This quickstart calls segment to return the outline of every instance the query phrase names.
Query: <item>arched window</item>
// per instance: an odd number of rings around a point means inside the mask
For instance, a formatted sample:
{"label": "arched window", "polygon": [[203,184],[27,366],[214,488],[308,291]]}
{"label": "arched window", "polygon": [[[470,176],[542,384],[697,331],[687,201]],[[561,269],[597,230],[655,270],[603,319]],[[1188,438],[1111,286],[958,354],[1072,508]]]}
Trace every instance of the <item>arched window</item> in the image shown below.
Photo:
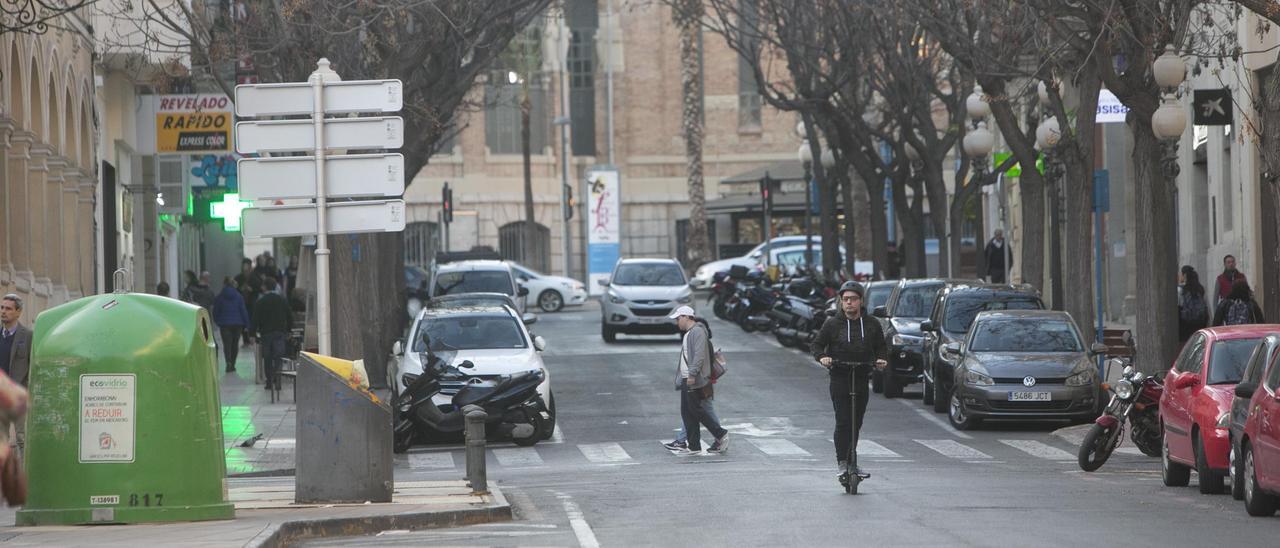
{"label": "arched window", "polygon": [[542,272],[549,272],[550,231],[548,227],[535,223],[533,241],[528,241],[525,221],[515,221],[499,228],[500,248],[500,253],[504,259],[514,261],[534,270]]}

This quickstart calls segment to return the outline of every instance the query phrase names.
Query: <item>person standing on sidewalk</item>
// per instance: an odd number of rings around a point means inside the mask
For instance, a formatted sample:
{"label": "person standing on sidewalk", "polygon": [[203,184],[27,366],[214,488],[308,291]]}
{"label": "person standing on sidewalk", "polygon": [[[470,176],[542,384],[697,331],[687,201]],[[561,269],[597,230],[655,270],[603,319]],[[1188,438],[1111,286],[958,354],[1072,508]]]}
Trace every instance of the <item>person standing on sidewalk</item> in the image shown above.
{"label": "person standing on sidewalk", "polygon": [[1256,301],[1248,284],[1244,279],[1238,279],[1233,285],[1231,291],[1224,300],[1219,303],[1216,309],[1213,323],[1214,327],[1223,326],[1254,324],[1260,324],[1265,323],[1263,313]]}
{"label": "person standing on sidewalk", "polygon": [[707,330],[695,320],[695,312],[690,306],[680,306],[668,318],[676,320],[678,328],[684,333],[677,372],[676,385],[681,392],[681,415],[687,438],[687,447],[676,452],[681,456],[702,454],[701,443],[701,427],[705,426],[715,439],[707,453],[722,453],[728,450],[728,433],[708,411],[707,403],[713,395],[711,380],[710,345]]}
{"label": "person standing on sidewalk", "polygon": [[1216,279],[1217,292],[1216,296],[1219,302],[1228,299],[1233,290],[1233,287],[1237,280],[1247,281],[1245,275],[1236,269],[1236,258],[1229,254],[1224,256],[1223,260],[1224,270]]}
{"label": "person standing on sidewalk", "polygon": [[1179,337],[1180,343],[1185,343],[1195,331],[1207,326],[1209,319],[1208,307],[1204,288],[1199,280],[1198,274],[1191,265],[1184,265],[1179,272],[1181,279],[1179,301]]}
{"label": "person standing on sidewalk", "polygon": [[[680,429],[674,441],[662,444],[668,449],[674,451],[680,451],[688,448],[687,438],[687,431],[682,422]],[[708,398],[704,401],[703,406],[709,418],[716,424],[721,424],[713,406],[714,398]],[[708,345],[712,336],[709,324],[706,319],[699,317],[694,317],[694,320],[707,331]],[[709,355],[714,355],[709,346]]]}
{"label": "person standing on sidewalk", "polygon": [[238,355],[242,333],[250,324],[249,315],[243,297],[231,277],[225,277],[223,287],[216,299],[213,306],[213,320],[219,327],[223,343],[223,350],[226,363],[226,372],[231,373],[237,371],[235,366]]}
{"label": "person standing on sidewalk", "polygon": [[266,389],[272,390],[279,381],[276,374],[279,368],[279,362],[285,355],[285,346],[286,338],[291,328],[291,313],[287,300],[276,291],[276,279],[268,277],[262,280],[264,291],[255,304],[252,316],[253,331],[259,340],[263,363],[265,367]]}
{"label": "person standing on sidewalk", "polygon": [[[855,428],[860,432],[868,400],[868,385],[869,371],[865,368],[850,367],[847,363],[874,363],[875,367],[882,370],[887,365],[888,349],[880,323],[874,320],[868,321],[862,315],[864,288],[856,282],[850,281],[840,287],[838,294],[843,314],[827,318],[811,346],[814,358],[830,372],[829,393],[835,413],[834,441],[841,482],[846,481],[849,473],[864,474],[861,470],[848,470],[848,459],[853,441],[853,432]],[[851,399],[851,385],[857,396],[856,418]]]}
{"label": "person standing on sidewalk", "polygon": [[1006,284],[1005,274],[1007,268],[1012,266],[1012,257],[1004,238],[1003,230],[999,229],[994,231],[994,235],[987,245],[984,251],[988,277],[992,284]]}

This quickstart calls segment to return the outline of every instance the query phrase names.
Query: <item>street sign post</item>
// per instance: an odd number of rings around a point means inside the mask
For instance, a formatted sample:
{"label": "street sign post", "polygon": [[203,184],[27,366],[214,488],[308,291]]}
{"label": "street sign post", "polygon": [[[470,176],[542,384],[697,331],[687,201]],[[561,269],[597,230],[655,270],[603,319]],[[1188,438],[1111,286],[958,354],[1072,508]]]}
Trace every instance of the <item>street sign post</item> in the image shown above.
{"label": "street sign post", "polygon": [[[368,200],[366,201],[338,202],[329,204],[326,219],[328,233],[355,233],[398,232],[403,230],[405,225],[405,202],[401,200]],[[318,208],[313,204],[303,204],[247,209],[243,212],[243,234],[248,238],[289,237],[315,234],[318,221]]]}
{"label": "street sign post", "polygon": [[331,355],[330,287],[328,234],[402,231],[405,223],[405,208],[403,200],[356,201],[328,204],[329,197],[390,197],[404,194],[404,160],[400,154],[328,155],[329,149],[394,149],[403,146],[404,119],[392,116],[326,119],[325,114],[394,113],[402,108],[403,84],[398,80],[343,81],[323,57],[306,83],[240,85],[236,89],[236,114],[241,117],[311,115],[309,120],[244,121],[236,124],[237,153],[246,154],[310,152],[306,157],[261,158],[242,159],[238,163],[243,198],[256,200],[315,199],[314,204],[250,208],[243,211],[243,232],[246,237],[277,237],[315,235],[318,340],[320,354]]}
{"label": "street sign post", "polygon": [[[385,154],[337,155],[327,157],[325,164],[327,196],[331,198],[375,197],[396,197],[404,194],[404,156],[397,153]],[[299,199],[314,198],[317,173],[315,158],[310,156],[269,158],[243,158],[238,160],[237,167],[240,180],[240,198],[251,200]]]}

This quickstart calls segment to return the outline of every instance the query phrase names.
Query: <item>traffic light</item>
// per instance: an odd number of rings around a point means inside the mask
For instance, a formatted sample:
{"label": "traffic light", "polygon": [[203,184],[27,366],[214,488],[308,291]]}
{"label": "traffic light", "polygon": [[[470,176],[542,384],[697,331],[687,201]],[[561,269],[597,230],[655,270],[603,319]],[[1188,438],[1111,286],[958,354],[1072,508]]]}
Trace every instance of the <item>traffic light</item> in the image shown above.
{"label": "traffic light", "polygon": [[572,219],[574,215],[574,210],[576,203],[573,194],[572,186],[565,184],[563,190],[565,194],[565,211],[563,212],[564,218],[567,221]]}
{"label": "traffic light", "polygon": [[766,210],[772,210],[773,200],[772,194],[777,181],[767,175],[759,180],[761,200],[762,200],[762,207]]}
{"label": "traffic light", "polygon": [[442,221],[447,224],[452,222],[453,218],[453,208],[452,191],[447,182],[445,182],[442,191]]}

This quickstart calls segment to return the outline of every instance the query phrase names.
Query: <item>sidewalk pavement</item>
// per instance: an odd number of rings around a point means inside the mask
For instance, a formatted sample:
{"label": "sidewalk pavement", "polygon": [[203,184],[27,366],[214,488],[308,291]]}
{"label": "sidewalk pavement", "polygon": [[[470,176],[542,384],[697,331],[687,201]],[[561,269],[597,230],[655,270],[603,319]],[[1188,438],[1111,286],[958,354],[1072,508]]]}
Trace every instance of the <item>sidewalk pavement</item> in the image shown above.
{"label": "sidewalk pavement", "polygon": [[[271,394],[255,381],[255,347],[242,347],[235,373],[223,373],[218,359],[229,499],[237,507],[235,520],[129,525],[60,526],[26,527],[0,526],[0,542],[8,546],[83,546],[87,547],[152,545],[206,547],[253,546],[269,547],[282,546],[308,538],[369,535],[385,530],[448,527],[513,519],[510,506],[492,479],[489,495],[472,495],[465,481],[397,481],[392,503],[365,504],[294,505],[294,486],[296,414],[291,381],[285,381],[279,402],[271,404]],[[17,508],[0,508],[0,524],[13,524]],[[398,465],[396,474],[408,476],[409,469]],[[252,440],[249,447],[240,446]]]}

